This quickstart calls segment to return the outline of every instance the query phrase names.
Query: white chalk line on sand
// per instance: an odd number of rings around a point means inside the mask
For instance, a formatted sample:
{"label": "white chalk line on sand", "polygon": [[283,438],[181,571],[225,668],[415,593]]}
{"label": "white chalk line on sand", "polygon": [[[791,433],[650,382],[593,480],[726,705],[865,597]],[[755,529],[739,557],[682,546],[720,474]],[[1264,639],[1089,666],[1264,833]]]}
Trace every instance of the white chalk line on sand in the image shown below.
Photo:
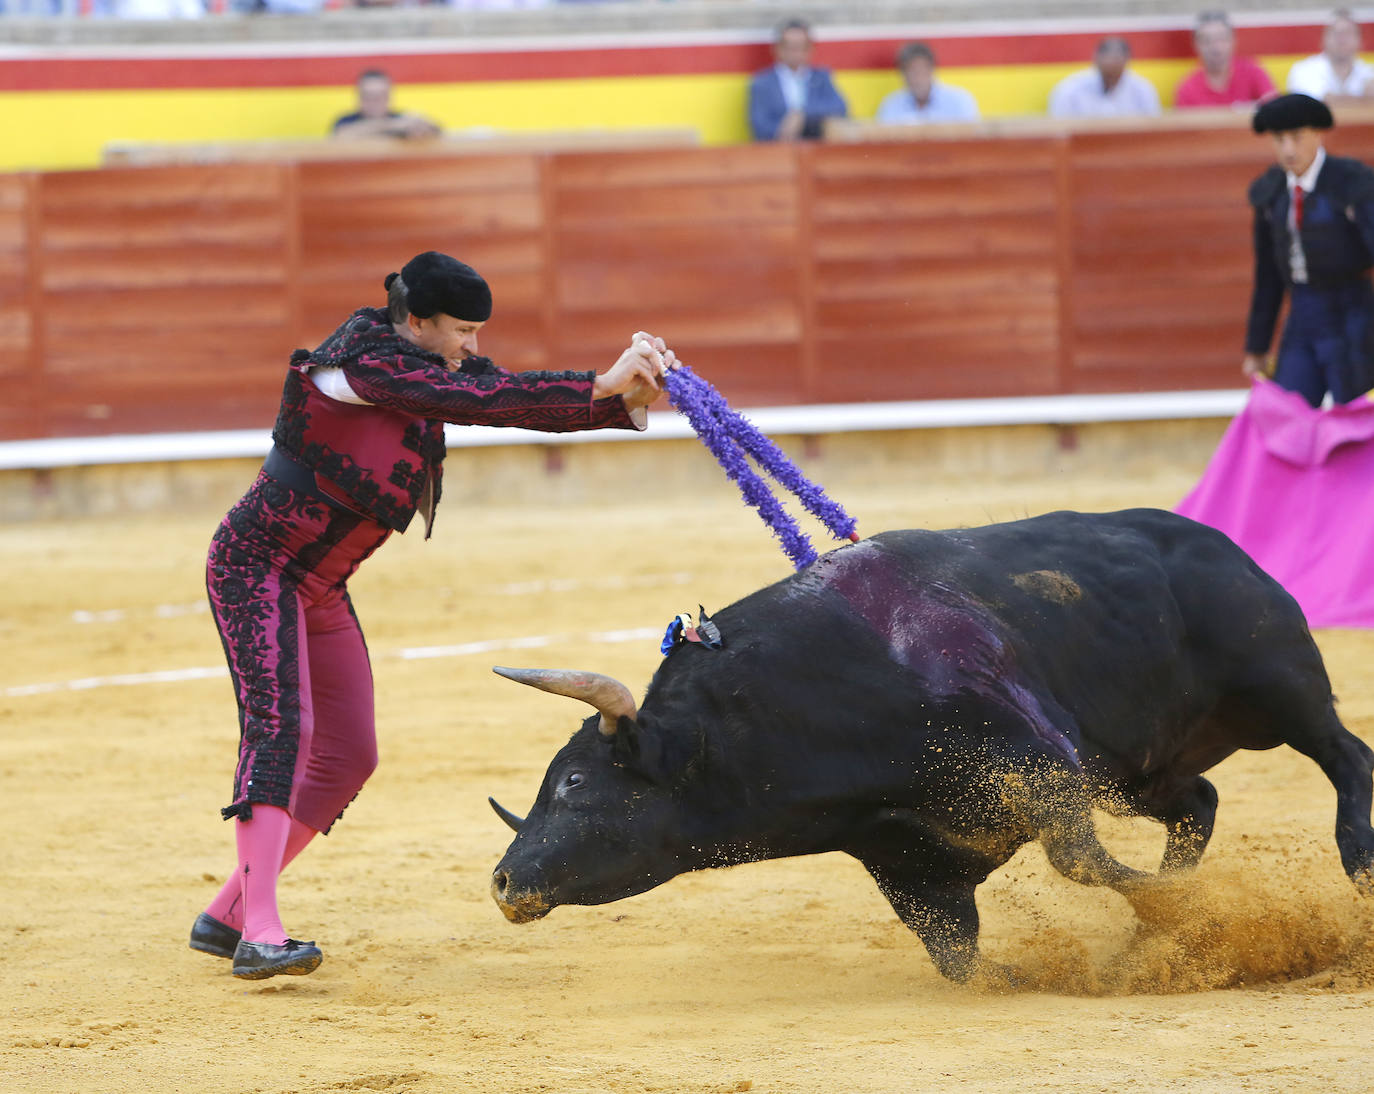
{"label": "white chalk line on sand", "polygon": [[[684,571],[678,572],[585,579],[553,579],[516,582],[481,589],[482,594],[509,596],[523,596],[577,591],[582,589],[613,590],[688,584],[693,580],[694,574]],[[79,610],[72,611],[70,621],[82,625],[123,622],[131,616],[127,609]],[[161,620],[208,613],[208,601],[201,600],[187,604],[159,604],[152,609],[152,615]]]}
{"label": "white chalk line on sand", "polygon": [[[562,643],[614,644],[658,638],[662,633],[660,629],[643,627],[572,634],[533,635],[438,646],[402,648],[382,655],[386,659],[407,660],[459,657],[498,652],[540,648]],[[184,682],[225,677],[229,674],[226,666],[212,666],[99,676],[0,688],[0,697],[10,698],[117,687]]]}

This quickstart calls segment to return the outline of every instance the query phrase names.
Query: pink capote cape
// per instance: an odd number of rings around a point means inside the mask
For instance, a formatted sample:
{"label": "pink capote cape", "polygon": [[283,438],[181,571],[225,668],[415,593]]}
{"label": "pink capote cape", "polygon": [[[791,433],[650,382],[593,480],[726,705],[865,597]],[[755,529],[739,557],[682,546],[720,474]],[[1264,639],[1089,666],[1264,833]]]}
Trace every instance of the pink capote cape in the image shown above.
{"label": "pink capote cape", "polygon": [[1310,627],[1374,627],[1374,404],[1368,396],[1326,409],[1313,409],[1301,396],[1267,380],[1255,379],[1245,407],[1229,426],[1200,482],[1179,504],[1175,511],[1224,532],[1293,595],[1304,611]]}

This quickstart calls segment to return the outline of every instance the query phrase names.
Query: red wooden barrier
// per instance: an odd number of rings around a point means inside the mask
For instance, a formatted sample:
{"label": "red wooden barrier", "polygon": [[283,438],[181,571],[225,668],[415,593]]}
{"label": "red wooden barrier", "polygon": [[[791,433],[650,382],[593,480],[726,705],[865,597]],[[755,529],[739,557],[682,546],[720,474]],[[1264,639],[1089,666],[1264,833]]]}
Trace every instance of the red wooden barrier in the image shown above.
{"label": "red wooden barrier", "polygon": [[[470,261],[492,281],[496,305],[482,348],[507,368],[604,368],[637,328],[659,332],[738,404],[1236,387],[1250,272],[1247,184],[1270,160],[1269,144],[1234,125],[1213,129],[1094,130],[811,145],[649,149],[333,162],[248,163],[0,176],[0,438],[268,426],[290,350],[315,344],[356,305],[383,302],[382,277],[421,249],[443,249]],[[1374,158],[1374,123],[1334,130],[1333,150]]]}

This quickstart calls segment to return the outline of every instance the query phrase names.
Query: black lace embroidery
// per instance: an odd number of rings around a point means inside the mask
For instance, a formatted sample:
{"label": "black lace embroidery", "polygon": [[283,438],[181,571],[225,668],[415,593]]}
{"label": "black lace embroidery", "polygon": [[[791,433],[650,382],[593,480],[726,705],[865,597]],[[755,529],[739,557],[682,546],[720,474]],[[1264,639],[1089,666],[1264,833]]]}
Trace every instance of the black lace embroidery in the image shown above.
{"label": "black lace embroidery", "polygon": [[[221,814],[250,819],[252,803],[289,807],[300,733],[300,643],[296,595],[300,584],[359,523],[359,519],[261,476],[227,516],[212,538],[207,575],[207,591],[239,705],[240,753],[235,772],[232,803]],[[319,530],[293,557],[276,545],[291,541],[292,531],[302,524]]]}
{"label": "black lace embroidery", "polygon": [[[523,427],[551,433],[630,424],[619,398],[592,401],[589,394],[595,372],[564,371],[504,372],[486,358],[470,358],[455,372],[449,372],[441,358],[420,349],[396,334],[382,309],[361,308],[313,351],[298,350],[293,353],[273,438],[280,447],[342,490],[359,509],[395,530],[406,530],[429,480],[436,506],[442,493],[442,464],[446,454],[443,422]],[[320,441],[310,441],[309,391],[300,370],[312,366],[341,367],[358,396],[392,415],[408,417],[398,444],[419,458],[395,460],[390,467],[366,468]]]}

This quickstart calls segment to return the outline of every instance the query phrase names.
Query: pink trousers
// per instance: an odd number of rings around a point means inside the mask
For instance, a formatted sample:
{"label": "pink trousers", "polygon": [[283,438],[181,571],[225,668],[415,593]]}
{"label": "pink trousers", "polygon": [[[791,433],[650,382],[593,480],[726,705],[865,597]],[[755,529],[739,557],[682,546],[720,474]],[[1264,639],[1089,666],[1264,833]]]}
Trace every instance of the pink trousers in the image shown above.
{"label": "pink trousers", "polygon": [[240,739],[232,801],[222,814],[249,819],[254,802],[278,806],[312,829],[327,831],[370,776],[377,763],[372,678],[365,642],[346,589],[347,578],[389,537],[390,529],[291,489],[262,473],[245,495],[227,514],[213,537],[207,564],[207,592],[232,677],[239,709]]}

